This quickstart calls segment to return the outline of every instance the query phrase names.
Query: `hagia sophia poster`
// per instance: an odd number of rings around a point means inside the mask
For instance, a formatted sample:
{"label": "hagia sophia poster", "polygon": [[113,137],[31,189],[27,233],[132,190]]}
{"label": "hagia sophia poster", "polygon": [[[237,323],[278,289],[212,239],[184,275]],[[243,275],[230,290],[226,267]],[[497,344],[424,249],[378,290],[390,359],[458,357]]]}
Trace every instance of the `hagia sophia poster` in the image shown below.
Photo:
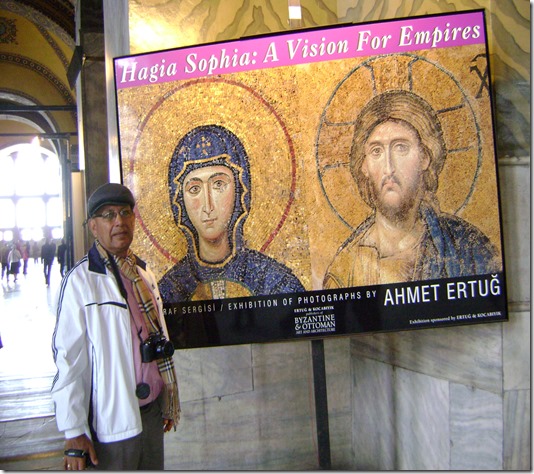
{"label": "hagia sophia poster", "polygon": [[492,104],[484,10],[300,30],[117,58],[114,60],[122,176],[137,198],[134,251],[149,263],[158,280],[171,339],[178,348],[186,348],[264,342],[502,321],[507,319],[506,290]]}

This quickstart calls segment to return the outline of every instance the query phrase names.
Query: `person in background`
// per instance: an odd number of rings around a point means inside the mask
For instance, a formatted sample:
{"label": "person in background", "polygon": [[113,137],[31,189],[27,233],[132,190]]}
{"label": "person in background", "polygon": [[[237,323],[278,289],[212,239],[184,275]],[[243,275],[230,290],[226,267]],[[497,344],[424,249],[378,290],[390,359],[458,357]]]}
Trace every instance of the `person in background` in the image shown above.
{"label": "person in background", "polygon": [[[20,269],[21,262],[22,256],[18,244],[14,244],[8,255],[9,274],[12,274],[14,277],[14,282],[17,282],[18,276]],[[8,280],[9,282],[9,275]]]}
{"label": "person in background", "polygon": [[38,263],[39,255],[39,244],[35,241],[33,241],[32,246],[31,255],[34,260],[34,264],[36,264]]}
{"label": "person in background", "polygon": [[55,255],[56,251],[56,247],[55,243],[51,241],[51,239],[47,236],[46,240],[41,249],[41,258],[43,265],[45,281],[47,287],[51,286],[50,285],[50,281],[51,269]]}
{"label": "person in background", "polygon": [[65,275],[66,269],[66,256],[67,246],[65,242],[65,239],[62,239],[61,244],[58,246],[57,251],[57,260],[60,266],[60,273],[62,277]]}
{"label": "person in background", "polygon": [[23,262],[23,275],[27,275],[28,264],[28,260],[30,255],[30,246],[29,242],[22,243],[21,250],[21,251]]}
{"label": "person in background", "polygon": [[53,353],[57,371],[51,390],[59,430],[66,433],[64,467],[68,470],[84,470],[88,459],[100,470],[162,470],[164,466],[164,449],[163,434],[177,425],[180,415],[179,395],[172,355],[174,351],[163,315],[162,303],[154,274],[130,249],[134,234],[135,217],[133,210],[136,202],[129,188],[112,182],[99,187],[88,199],[88,226],[96,240],[86,256],[76,263],[63,279],[57,297],[57,318],[52,343]]}
{"label": "person in background", "polygon": [[6,278],[6,282],[8,279],[9,271],[8,256],[10,251],[10,247],[9,246],[6,242],[2,241],[0,244],[0,253],[1,273],[1,277],[2,281],[5,275]]}

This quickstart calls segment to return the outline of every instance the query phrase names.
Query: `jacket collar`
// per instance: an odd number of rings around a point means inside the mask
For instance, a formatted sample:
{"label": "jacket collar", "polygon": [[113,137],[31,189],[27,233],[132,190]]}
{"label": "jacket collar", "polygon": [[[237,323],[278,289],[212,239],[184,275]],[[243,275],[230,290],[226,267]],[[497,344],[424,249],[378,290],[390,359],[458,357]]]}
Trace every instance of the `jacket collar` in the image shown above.
{"label": "jacket collar", "polygon": [[[94,243],[88,253],[89,270],[96,273],[105,274],[107,273],[105,265]],[[142,260],[135,254],[136,263],[141,269],[146,270],[146,263]]]}

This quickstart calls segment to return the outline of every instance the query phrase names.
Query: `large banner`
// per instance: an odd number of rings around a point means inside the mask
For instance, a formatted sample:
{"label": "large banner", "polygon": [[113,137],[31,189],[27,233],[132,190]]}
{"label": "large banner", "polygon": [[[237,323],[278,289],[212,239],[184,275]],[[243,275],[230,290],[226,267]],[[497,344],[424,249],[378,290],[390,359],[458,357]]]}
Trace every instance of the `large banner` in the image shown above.
{"label": "large banner", "polygon": [[178,348],[226,345],[503,321],[507,319],[501,225],[484,11],[483,10],[290,32],[118,58],[114,60],[123,181],[137,197],[135,252],[149,263],[158,279],[171,339]]}

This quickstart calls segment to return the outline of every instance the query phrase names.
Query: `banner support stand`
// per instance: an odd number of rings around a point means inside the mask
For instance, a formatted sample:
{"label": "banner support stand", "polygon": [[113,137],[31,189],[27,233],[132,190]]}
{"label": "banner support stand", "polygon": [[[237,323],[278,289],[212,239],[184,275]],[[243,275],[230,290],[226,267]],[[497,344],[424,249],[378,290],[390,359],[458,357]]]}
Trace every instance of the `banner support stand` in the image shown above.
{"label": "banner support stand", "polygon": [[319,460],[319,467],[326,470],[331,469],[330,442],[329,433],[328,407],[324,349],[324,340],[311,340],[313,372],[313,377],[315,401],[316,423]]}

